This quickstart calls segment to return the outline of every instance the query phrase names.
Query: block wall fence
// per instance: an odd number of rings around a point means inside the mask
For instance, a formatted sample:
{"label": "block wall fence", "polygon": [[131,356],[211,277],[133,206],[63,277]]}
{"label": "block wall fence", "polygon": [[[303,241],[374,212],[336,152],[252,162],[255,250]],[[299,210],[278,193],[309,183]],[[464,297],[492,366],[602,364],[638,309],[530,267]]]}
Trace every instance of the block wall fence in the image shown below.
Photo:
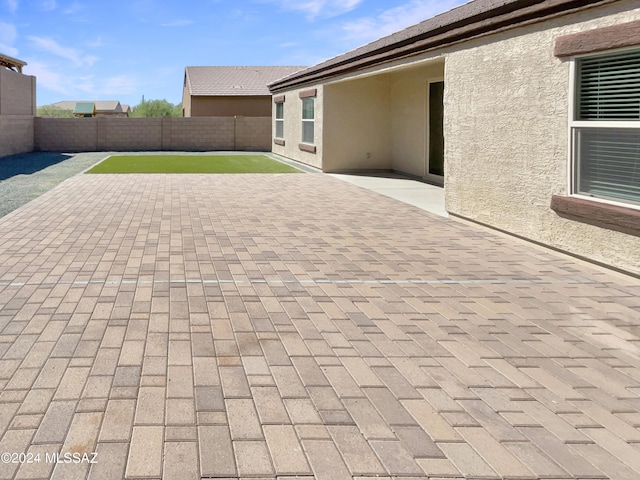
{"label": "block wall fence", "polygon": [[84,118],[53,118],[35,117],[33,124],[33,151],[133,151],[148,150],[155,151],[166,150],[207,151],[212,150],[271,151],[271,117],[199,117],[177,118],[168,117],[158,118],[112,118],[106,117]]}
{"label": "block wall fence", "polygon": [[23,115],[0,115],[0,157],[22,153],[30,152],[34,150],[34,117]]}
{"label": "block wall fence", "polygon": [[32,151],[34,146],[34,116],[36,112],[35,95],[35,77],[22,74],[0,67],[0,157],[3,156]]}

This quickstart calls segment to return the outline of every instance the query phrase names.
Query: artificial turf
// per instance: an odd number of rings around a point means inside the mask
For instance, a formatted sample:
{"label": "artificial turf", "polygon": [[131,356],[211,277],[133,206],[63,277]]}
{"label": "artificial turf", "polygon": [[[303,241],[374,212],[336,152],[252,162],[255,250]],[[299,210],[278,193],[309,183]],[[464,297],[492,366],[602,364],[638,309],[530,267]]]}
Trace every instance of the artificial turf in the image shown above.
{"label": "artificial turf", "polygon": [[115,155],[109,157],[86,172],[93,174],[140,173],[160,173],[164,174],[187,173],[300,173],[300,170],[262,155]]}

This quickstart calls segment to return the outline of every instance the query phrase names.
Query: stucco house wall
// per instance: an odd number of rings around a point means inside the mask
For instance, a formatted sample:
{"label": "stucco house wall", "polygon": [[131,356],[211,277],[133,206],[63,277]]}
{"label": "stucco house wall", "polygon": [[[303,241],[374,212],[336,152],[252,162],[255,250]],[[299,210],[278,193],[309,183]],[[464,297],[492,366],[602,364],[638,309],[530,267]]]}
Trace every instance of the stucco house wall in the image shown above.
{"label": "stucco house wall", "polygon": [[363,169],[376,170],[387,170],[391,168],[392,155],[391,122],[390,114],[391,108],[389,84],[389,78],[385,76],[372,76],[362,80],[337,82],[324,86],[324,114],[322,119],[324,136],[327,140],[323,144],[323,170],[331,172],[350,171]]}
{"label": "stucco house wall", "polygon": [[636,236],[561,217],[550,208],[552,194],[569,194],[569,96],[571,80],[569,62],[554,56],[555,39],[563,35],[640,19],[640,9],[637,2],[625,1],[490,36],[460,45],[446,56],[445,103],[445,146],[446,152],[445,201],[448,212],[607,264],[640,273],[640,239]]}
{"label": "stucco house wall", "polygon": [[[390,169],[419,176],[424,176],[428,144],[428,110],[425,84],[443,77],[445,86],[444,103],[445,166],[444,187],[447,211],[454,216],[487,225],[544,245],[633,273],[640,274],[640,207],[629,205],[631,229],[617,227],[562,213],[552,207],[552,199],[570,195],[570,96],[573,82],[569,58],[554,56],[556,40],[567,35],[640,20],[640,4],[635,0],[619,0],[509,28],[500,28],[495,32],[369,66],[345,68],[346,74],[317,73],[348,65],[349,53],[337,57],[337,66],[323,64],[272,85],[273,95],[295,101],[300,91],[314,87],[325,94],[316,104],[325,134],[316,140],[317,153],[310,162],[308,153],[299,149],[301,110],[298,104],[285,107],[285,146],[273,144],[273,152],[306,163],[310,163],[326,171]],[[363,55],[353,55],[354,63],[361,61]]]}
{"label": "stucco house wall", "polygon": [[[322,85],[317,85],[316,89],[314,139],[315,153],[305,151],[300,148],[302,141],[302,100],[299,94],[307,89],[294,89],[287,92],[284,96],[284,131],[285,145],[280,145],[274,141],[272,148],[272,152],[301,162],[318,168],[322,168],[323,151],[323,109],[324,89]],[[276,108],[273,108],[272,121],[272,125],[275,125]],[[275,137],[275,129],[273,134]]]}
{"label": "stucco house wall", "polygon": [[392,108],[391,112],[392,146],[392,170],[421,177],[426,173],[426,157],[428,124],[426,104],[426,94],[429,82],[443,80],[444,76],[444,62],[435,55],[425,56],[430,60],[413,68],[397,71],[391,74],[390,79]]}

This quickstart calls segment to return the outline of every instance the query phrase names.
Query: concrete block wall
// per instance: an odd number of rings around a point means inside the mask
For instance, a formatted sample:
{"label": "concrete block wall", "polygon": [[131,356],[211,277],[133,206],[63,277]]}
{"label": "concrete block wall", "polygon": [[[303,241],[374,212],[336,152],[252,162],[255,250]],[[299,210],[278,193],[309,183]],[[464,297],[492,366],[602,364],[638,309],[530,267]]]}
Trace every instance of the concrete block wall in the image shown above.
{"label": "concrete block wall", "polygon": [[25,115],[0,115],[0,157],[33,151],[34,147],[34,117]]}
{"label": "concrete block wall", "polygon": [[187,117],[183,118],[163,118],[163,149],[168,150],[204,151],[209,150],[234,150],[234,133],[235,129],[233,117]]}
{"label": "concrete block wall", "polygon": [[35,151],[109,151],[148,150],[152,151],[165,150],[204,151],[211,150],[270,150],[271,134],[271,117],[214,117],[166,118],[110,118],[106,117],[67,119],[35,117]]}
{"label": "concrete block wall", "polygon": [[0,67],[0,157],[10,155],[32,151],[34,147],[35,86],[35,77],[22,74]]}
{"label": "concrete block wall", "polygon": [[4,68],[0,68],[0,115],[19,115],[34,116],[36,113],[36,101],[35,97],[36,87],[36,77],[22,74]]}
{"label": "concrete block wall", "polygon": [[235,117],[236,122],[236,150],[261,151],[270,151],[271,147],[272,126],[270,117],[266,122],[264,117]]}
{"label": "concrete block wall", "polygon": [[39,151],[97,151],[97,118],[50,118],[36,117],[34,131],[35,135],[34,150]]}
{"label": "concrete block wall", "polygon": [[162,150],[162,118],[119,118],[97,117],[97,150],[101,151],[112,150],[116,151],[139,150]]}

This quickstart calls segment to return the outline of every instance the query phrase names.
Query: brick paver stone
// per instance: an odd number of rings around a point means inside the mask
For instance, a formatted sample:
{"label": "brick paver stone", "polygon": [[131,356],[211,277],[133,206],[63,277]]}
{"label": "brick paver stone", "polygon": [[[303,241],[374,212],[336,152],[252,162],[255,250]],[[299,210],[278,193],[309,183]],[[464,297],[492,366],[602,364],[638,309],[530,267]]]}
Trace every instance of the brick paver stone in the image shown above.
{"label": "brick paver stone", "polygon": [[263,427],[267,444],[275,469],[276,475],[311,475],[311,470],[303,452],[302,446],[295,433],[293,426],[287,425],[267,425]]}
{"label": "brick paver stone", "polygon": [[199,476],[198,471],[198,463],[197,444],[194,442],[167,442],[165,445],[164,456],[163,479],[170,480],[176,480],[196,478]]}
{"label": "brick paver stone", "polygon": [[357,427],[345,426],[329,426],[329,431],[348,468],[353,475],[383,475],[387,473],[375,454],[371,447],[361,434]]}
{"label": "brick paver stone", "polygon": [[163,443],[164,427],[158,426],[135,426],[133,430],[126,469],[126,476],[131,478],[140,477],[160,477],[162,472]]}
{"label": "brick paver stone", "polygon": [[640,478],[640,359],[640,281],[453,218],[445,219],[325,175],[77,175],[0,220],[0,453],[98,453],[96,464],[0,464],[0,479],[129,480],[185,479],[266,480],[550,479],[635,480]]}
{"label": "brick paver stone", "polygon": [[49,407],[34,437],[33,442],[39,444],[45,444],[62,443],[66,437],[68,429],[71,424],[76,406],[75,402],[67,401],[61,402],[52,402]]}
{"label": "brick paver stone", "polygon": [[88,480],[121,480],[124,476],[129,445],[126,443],[98,443],[96,450],[97,455],[95,464],[92,464],[89,473]]}
{"label": "brick paver stone", "polygon": [[340,454],[335,445],[332,441],[314,440],[303,440],[302,444],[316,479],[321,480],[350,480],[353,478],[351,474],[341,458]]}

